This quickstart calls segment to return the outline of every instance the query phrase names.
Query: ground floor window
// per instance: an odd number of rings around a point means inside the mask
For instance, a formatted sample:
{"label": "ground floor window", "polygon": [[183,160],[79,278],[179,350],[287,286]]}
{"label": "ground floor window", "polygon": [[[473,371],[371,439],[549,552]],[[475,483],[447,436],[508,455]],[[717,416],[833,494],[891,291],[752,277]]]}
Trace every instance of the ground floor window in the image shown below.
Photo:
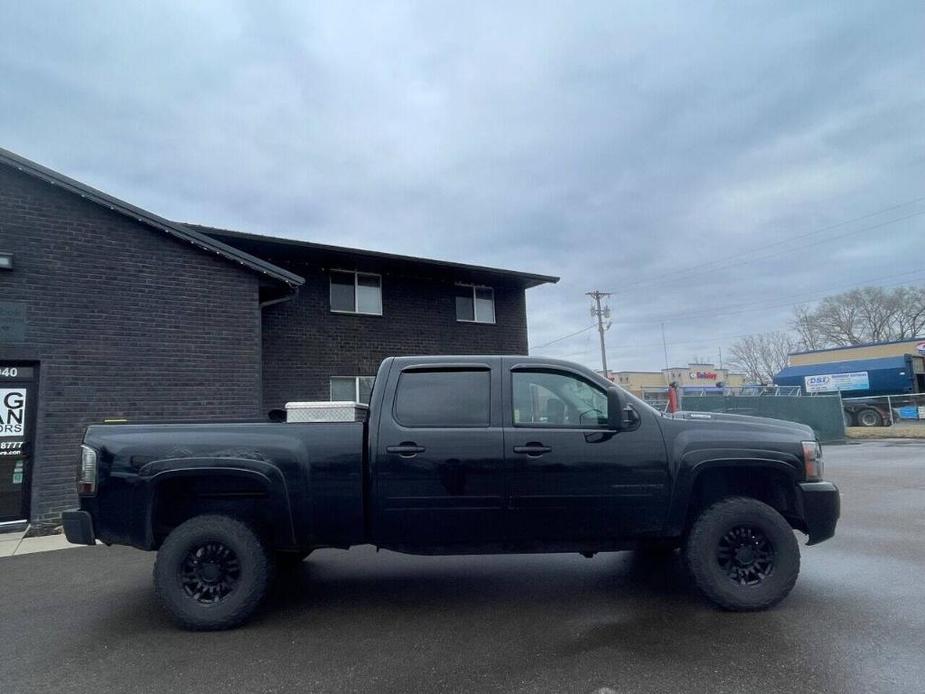
{"label": "ground floor window", "polygon": [[356,376],[354,377],[332,377],[330,380],[330,397],[331,401],[350,401],[368,404],[370,400],[370,396],[375,378],[374,376]]}

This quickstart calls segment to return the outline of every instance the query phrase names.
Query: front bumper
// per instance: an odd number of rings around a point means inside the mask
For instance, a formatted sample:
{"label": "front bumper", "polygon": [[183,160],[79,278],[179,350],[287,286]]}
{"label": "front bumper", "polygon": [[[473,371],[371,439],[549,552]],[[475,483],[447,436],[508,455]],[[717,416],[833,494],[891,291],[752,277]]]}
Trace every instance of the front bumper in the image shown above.
{"label": "front bumper", "polygon": [[816,544],[830,538],[834,535],[837,522],[840,516],[840,496],[838,488],[830,482],[829,481],[799,483],[804,520],[809,538],[807,544],[811,545]]}
{"label": "front bumper", "polygon": [[90,545],[94,545],[96,541],[93,524],[92,516],[86,511],[76,510],[62,512],[62,522],[65,535],[68,541],[73,544]]}

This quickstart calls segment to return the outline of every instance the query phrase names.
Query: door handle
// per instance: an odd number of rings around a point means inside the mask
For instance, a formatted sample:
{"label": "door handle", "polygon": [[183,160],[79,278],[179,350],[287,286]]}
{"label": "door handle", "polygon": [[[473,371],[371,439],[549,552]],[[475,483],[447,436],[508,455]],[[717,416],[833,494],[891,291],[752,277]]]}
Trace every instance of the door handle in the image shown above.
{"label": "door handle", "polygon": [[425,452],[426,448],[418,445],[412,442],[403,442],[401,445],[389,446],[386,449],[387,453],[392,454],[397,454],[404,458],[410,458],[419,453]]}
{"label": "door handle", "polygon": [[531,457],[537,457],[552,451],[551,447],[543,445],[539,443],[529,443],[522,446],[514,446],[513,451],[519,454],[525,454]]}

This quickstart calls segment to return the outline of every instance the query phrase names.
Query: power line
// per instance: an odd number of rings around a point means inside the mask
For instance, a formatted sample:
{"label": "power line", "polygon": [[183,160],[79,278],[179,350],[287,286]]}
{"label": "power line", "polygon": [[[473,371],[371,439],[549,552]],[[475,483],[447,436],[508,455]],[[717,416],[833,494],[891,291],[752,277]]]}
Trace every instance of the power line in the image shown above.
{"label": "power line", "polygon": [[[774,308],[802,302],[819,300],[828,295],[809,297],[794,296],[783,303],[766,304],[762,302],[734,305],[718,310],[712,310],[689,314],[678,314],[649,321],[619,321],[623,325],[649,325],[667,320],[687,320],[705,316],[718,317],[731,315],[761,308]],[[821,229],[757,247],[750,252],[790,242],[795,239],[804,238],[854,222],[869,218],[925,200],[925,195],[863,216],[837,223]],[[790,252],[865,231],[869,231],[925,214],[924,210],[878,224],[863,228],[794,248],[787,248],[782,252]],[[919,274],[925,270],[914,270],[907,272],[870,279],[860,284],[827,289],[818,291],[847,291],[869,285],[869,283],[892,278]],[[596,327],[597,323],[593,323],[577,331],[556,338],[533,348],[541,349],[578,335]],[[693,272],[701,268],[723,260],[718,260],[684,269],[672,274],[672,279],[683,273]],[[770,255],[752,259],[743,264],[754,262],[781,254],[777,252]],[[745,336],[745,334],[725,337],[717,337],[712,339],[726,339]],[[623,287],[639,286],[640,283],[631,283]],[[726,260],[730,260],[745,254],[729,256]],[[901,283],[880,286],[894,286]]]}
{"label": "power line", "polygon": [[[667,321],[680,321],[705,317],[716,317],[727,316],[762,308],[773,308],[786,305],[824,299],[831,294],[809,296],[801,295],[790,295],[790,299],[778,304],[779,298],[774,300],[775,303],[767,304],[766,301],[753,302],[725,306],[714,309],[682,314],[675,314],[644,321],[617,321],[621,325],[652,325]],[[916,275],[925,273],[925,268],[920,268],[915,270],[868,279],[859,284],[843,285],[818,289],[817,291],[829,292],[836,291],[848,291],[865,287],[872,283],[904,276]],[[911,280],[904,280],[898,283],[879,285],[885,287],[894,286]]]}
{"label": "power line", "polygon": [[[671,345],[698,344],[708,344],[716,341],[740,338],[755,334],[754,331],[747,333],[728,335],[710,335],[690,340],[670,340]],[[665,347],[665,343],[661,341],[643,344],[621,344],[611,349],[626,350],[659,347]],[[771,308],[792,305],[795,301],[792,299],[786,302],[764,306],[756,306],[751,308],[719,314],[710,314],[719,316],[730,315],[757,308]],[[581,330],[553,341],[536,349],[538,349],[589,330],[596,325],[592,324]],[[641,322],[626,322],[620,321],[620,325],[648,325],[659,324],[661,320]],[[889,276],[885,278],[904,276],[912,274],[925,273],[925,269],[921,269]],[[585,350],[564,355],[556,355],[560,358],[567,358],[571,356],[588,353],[587,347]],[[878,285],[884,287],[901,286],[906,280],[897,283]],[[866,286],[866,282],[852,288],[858,288]]]}
{"label": "power line", "polygon": [[[675,345],[702,344],[707,345],[713,342],[720,340],[724,340],[735,339],[749,336],[754,334],[754,332],[746,333],[730,335],[712,335],[690,340],[672,340],[670,344]],[[642,348],[648,348],[661,346],[662,342],[655,342],[651,343],[630,345],[619,345],[613,349],[626,350]]]}
{"label": "power line", "polygon": [[[829,231],[845,225],[878,216],[887,212],[902,208],[925,200],[924,196],[879,211],[841,222],[823,228],[756,247],[751,250],[673,271],[671,275],[672,278],[717,270],[729,265],[729,261],[745,257],[755,252],[781,245]],[[738,264],[748,264],[816,245],[866,231],[874,230],[901,221],[925,214],[925,210],[889,220],[882,223],[857,229],[841,234],[832,236],[796,247],[789,246],[779,251],[742,261]],[[664,276],[657,279],[643,280],[623,285],[623,288],[645,286],[664,281]]]}
{"label": "power line", "polygon": [[541,345],[534,347],[534,349],[541,349],[561,341],[580,334],[585,332],[595,327],[596,327],[596,323],[593,323],[579,330],[557,338],[550,341]]}

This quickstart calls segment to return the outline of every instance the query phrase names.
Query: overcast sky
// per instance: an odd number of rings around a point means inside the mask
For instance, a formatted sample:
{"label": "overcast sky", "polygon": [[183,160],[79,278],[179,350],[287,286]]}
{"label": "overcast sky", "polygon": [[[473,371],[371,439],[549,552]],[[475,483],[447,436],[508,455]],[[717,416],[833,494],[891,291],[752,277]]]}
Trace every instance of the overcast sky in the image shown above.
{"label": "overcast sky", "polygon": [[774,3],[473,3],[312,3],[226,2],[0,2],[0,145],[165,217],[254,232],[557,275],[561,283],[527,291],[531,351],[600,366],[596,331],[542,345],[591,325],[587,289],[612,291],[613,325],[607,334],[609,366],[616,369],[663,368],[660,323],[664,322],[672,366],[697,357],[714,360],[740,335],[783,327],[793,304],[863,284],[925,283],[925,9],[921,2]]}

